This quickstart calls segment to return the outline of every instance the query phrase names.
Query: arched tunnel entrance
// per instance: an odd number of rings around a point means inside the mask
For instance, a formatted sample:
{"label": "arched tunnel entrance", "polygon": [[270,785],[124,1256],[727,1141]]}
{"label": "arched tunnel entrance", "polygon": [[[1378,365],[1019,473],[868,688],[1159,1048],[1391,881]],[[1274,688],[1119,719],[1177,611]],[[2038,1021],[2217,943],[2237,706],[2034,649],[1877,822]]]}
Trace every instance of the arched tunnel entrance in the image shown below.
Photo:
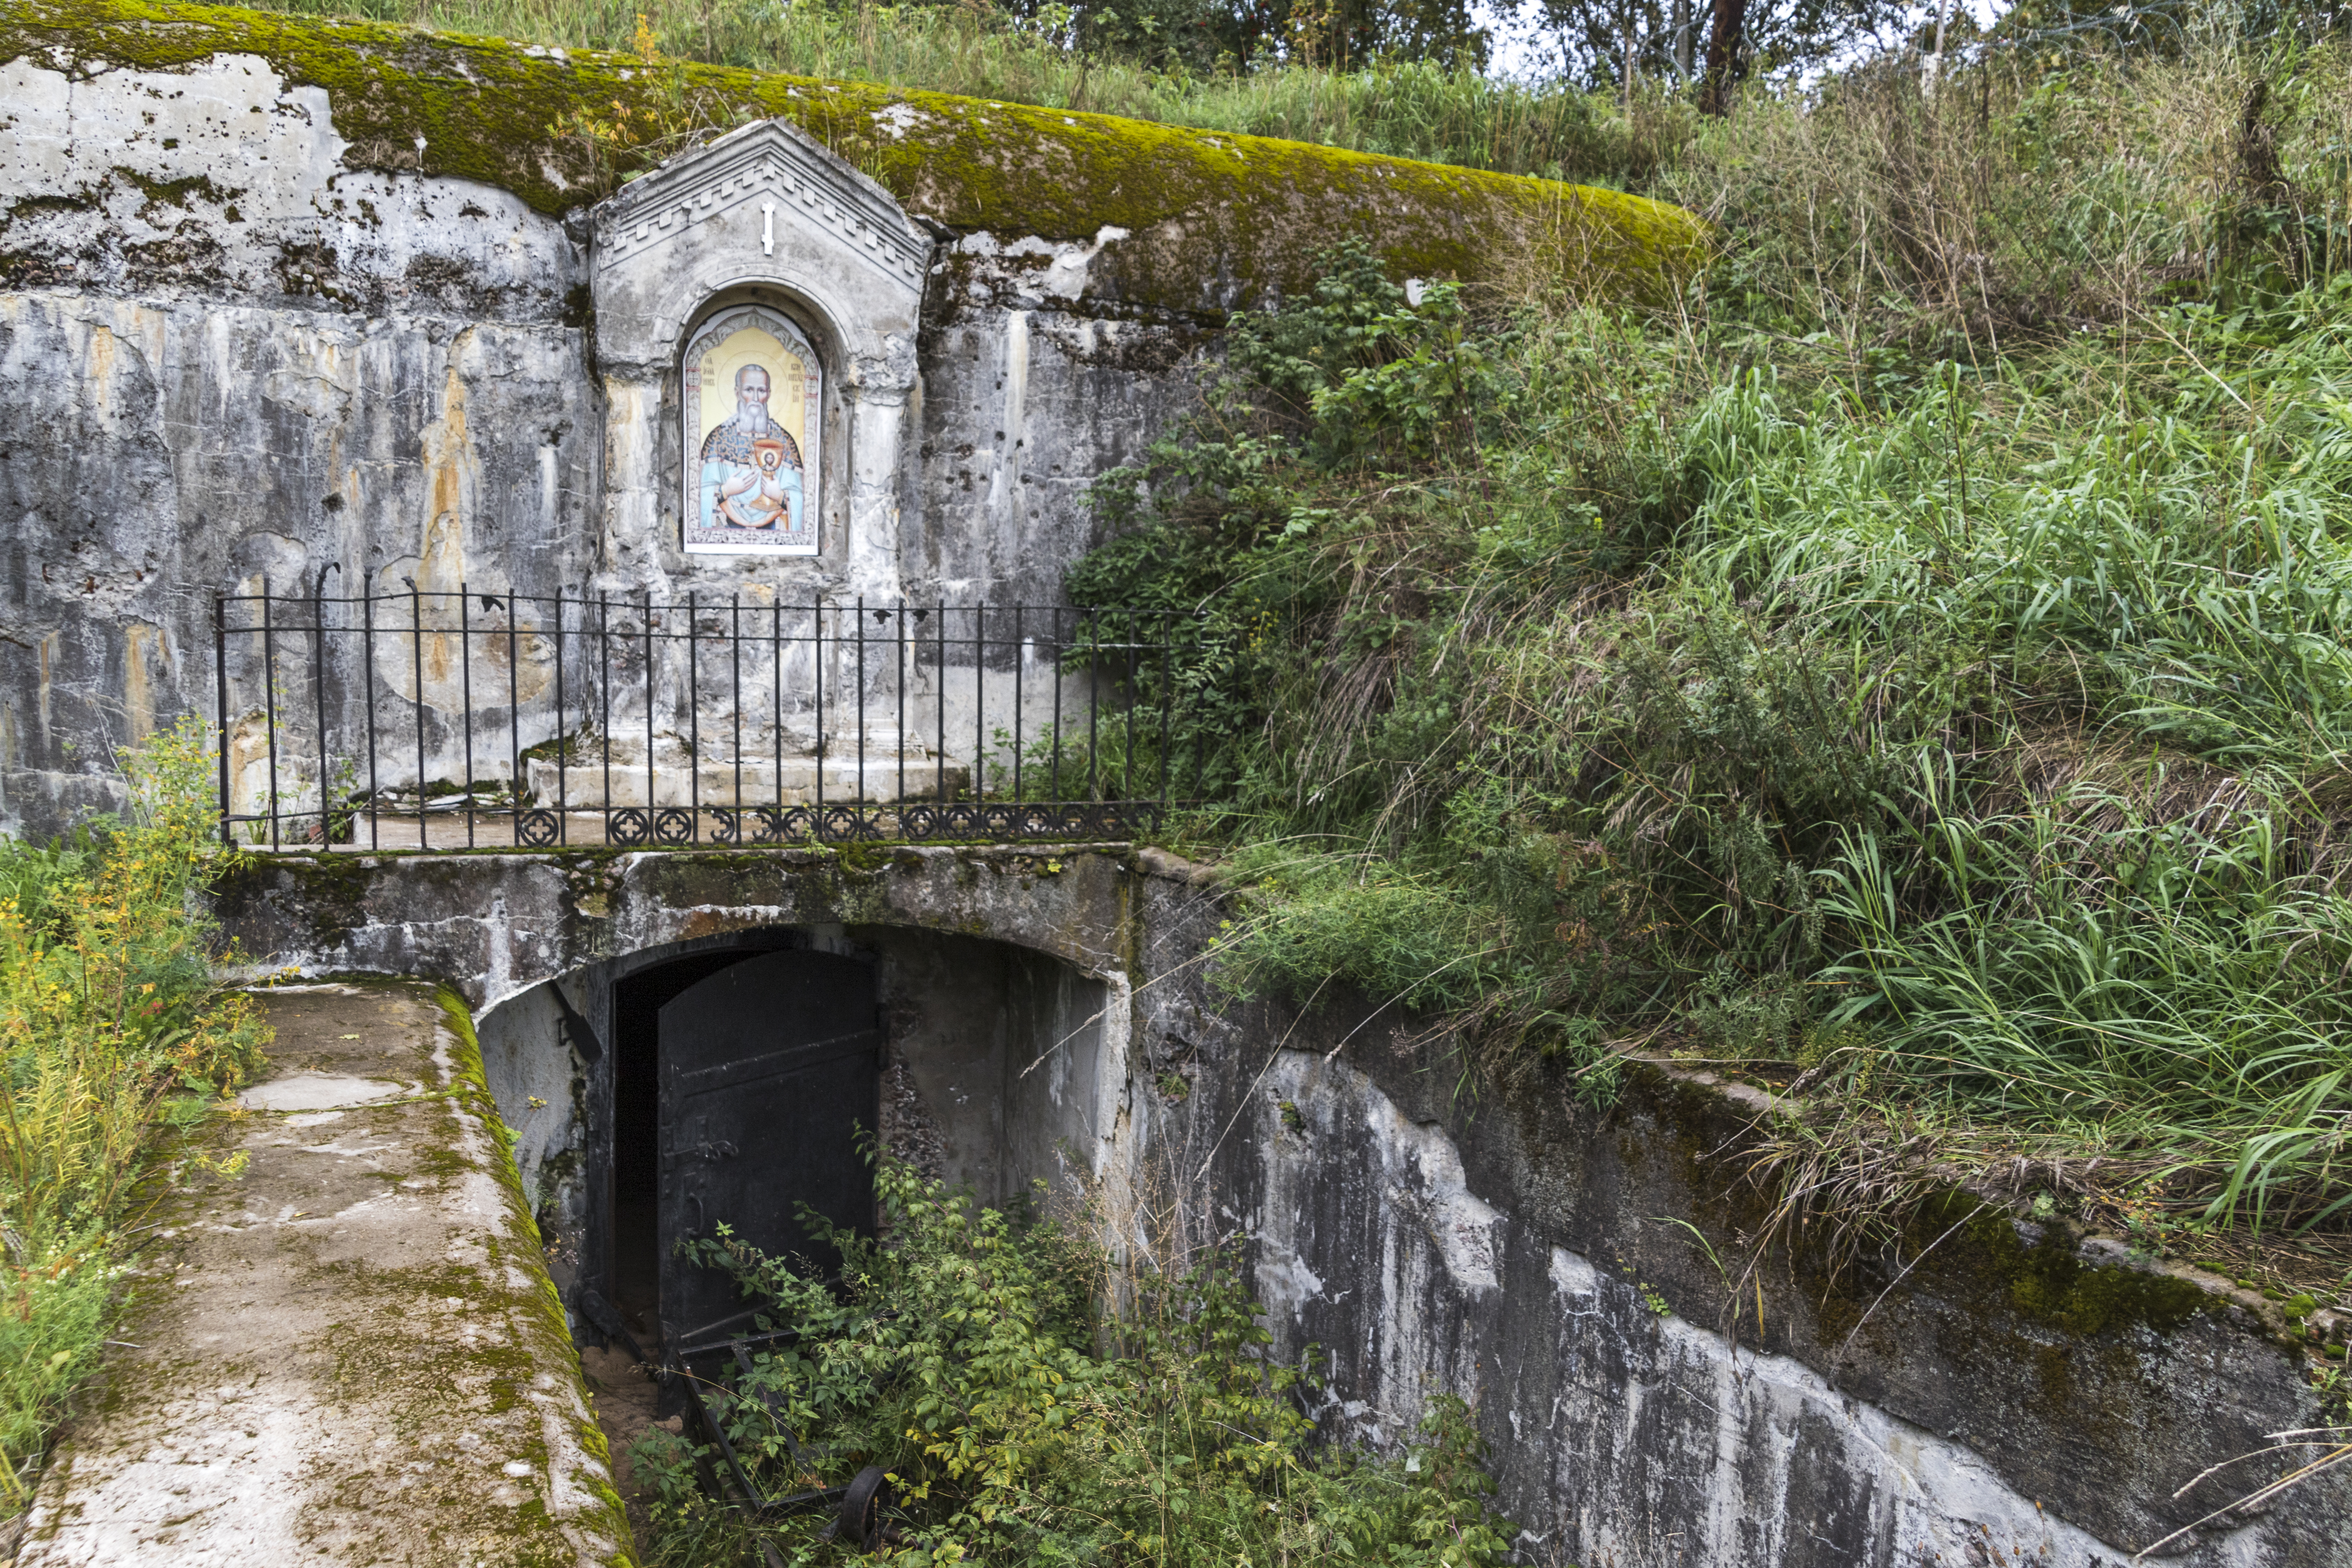
{"label": "arched tunnel entrance", "polygon": [[802,1224],[803,1204],[838,1226],[871,1233],[875,1224],[871,1155],[862,1139],[991,1205],[1018,1199],[1040,1178],[1062,1187],[1087,1170],[1115,1116],[1124,1070],[1102,1063],[1107,984],[1049,955],[1001,941],[900,927],[774,927],[668,944],[588,965],[498,1004],[477,1024],[490,1088],[516,1137],[515,1158],[558,1285],[573,1303],[593,1289],[647,1346],[721,1337],[748,1310],[730,1276],[678,1256],[681,1240],[713,1235],[719,1224],[768,1255],[798,1257],[822,1273],[838,1260]]}
{"label": "arched tunnel entrance", "polygon": [[613,1300],[627,1320],[660,1328],[663,1341],[699,1341],[749,1315],[725,1271],[681,1257],[679,1243],[726,1228],[732,1237],[772,1257],[798,1257],[828,1270],[839,1257],[803,1210],[855,1232],[873,1229],[873,1180],[861,1140],[877,1131],[884,1041],[872,962],[842,954],[790,948],[692,954],[655,964],[614,983]]}

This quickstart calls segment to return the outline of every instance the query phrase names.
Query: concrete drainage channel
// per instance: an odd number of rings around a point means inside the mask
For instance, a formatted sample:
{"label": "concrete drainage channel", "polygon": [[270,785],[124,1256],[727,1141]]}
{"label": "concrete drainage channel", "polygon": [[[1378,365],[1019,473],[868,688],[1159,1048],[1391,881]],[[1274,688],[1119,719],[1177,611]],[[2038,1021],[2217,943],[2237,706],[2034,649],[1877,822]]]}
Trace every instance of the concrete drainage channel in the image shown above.
{"label": "concrete drainage channel", "polygon": [[279,987],[266,994],[275,1039],[271,1073],[177,1155],[177,1186],[130,1279],[132,1300],[104,1375],[49,1465],[16,1558],[17,1568],[283,1563],[600,1564],[627,1560],[628,1531],[564,1320],[482,1080],[478,1047],[439,1008],[431,986],[386,983]]}

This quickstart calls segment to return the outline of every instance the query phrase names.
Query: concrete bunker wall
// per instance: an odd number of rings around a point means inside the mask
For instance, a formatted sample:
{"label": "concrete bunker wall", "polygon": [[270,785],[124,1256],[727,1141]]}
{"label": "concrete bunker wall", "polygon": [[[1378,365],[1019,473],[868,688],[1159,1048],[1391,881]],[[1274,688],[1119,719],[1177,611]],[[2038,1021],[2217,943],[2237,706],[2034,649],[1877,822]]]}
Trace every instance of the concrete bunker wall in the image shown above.
{"label": "concrete bunker wall", "polygon": [[[11,0],[0,9],[0,423],[14,432],[0,473],[0,831],[45,833],[121,801],[113,751],[189,712],[213,717],[213,594],[380,595],[580,595],[1059,604],[1065,570],[1096,541],[1087,487],[1132,460],[1192,400],[1225,316],[1311,282],[1317,248],[1352,233],[1380,245],[1401,274],[1469,277],[1512,237],[1557,234],[1610,292],[1651,291],[1704,248],[1690,214],[1616,194],[1287,143],[860,86],[555,50],[372,26],[132,0]],[[712,307],[755,302],[789,313],[824,359],[821,547],[810,557],[688,553],[680,536],[686,338]],[[664,124],[679,79],[698,104],[749,122],[622,185],[559,124],[569,112]],[[268,679],[229,694],[236,777],[254,757]]]}
{"label": "concrete bunker wall", "polygon": [[[667,944],[785,926],[897,942],[904,997],[957,1000],[974,942],[1044,956],[988,960],[1026,1037],[1076,1025],[1101,996],[1091,1081],[1074,1068],[1048,1121],[1055,1147],[1121,1212],[1160,1215],[1157,1235],[1111,1234],[1113,1245],[1239,1245],[1282,1355],[1318,1343],[1327,1356],[1326,1429],[1386,1445],[1409,1435],[1436,1391],[1470,1399],[1529,1560],[1649,1565],[1982,1563],[2106,1568],[2235,1495],[2171,1494],[2198,1473],[2326,1416],[2272,1306],[2224,1281],[2129,1256],[2121,1244],[1983,1210],[1838,1277],[1806,1246],[1774,1252],[1760,1274],[1761,1312],[1732,1311],[1715,1258],[1741,1266],[1768,1199],[1738,1177],[1760,1106],[1694,1075],[1643,1067],[1613,1106],[1591,1109],[1567,1074],[1536,1063],[1507,1086],[1480,1080],[1444,1031],[1341,998],[1304,1013],[1278,1000],[1237,1001],[1216,984],[1218,931],[1231,911],[1204,874],[1150,851],[904,849],[847,854],[402,857],[257,860],[222,899],[223,919],[257,960],[448,976],[483,1002],[545,994],[545,980]],[[2166,1560],[2210,1568],[2352,1563],[2352,1478],[2336,1472],[2250,1519],[2226,1521]],[[546,1173],[571,1145],[560,1058],[541,1088],[507,1066],[525,1102],[519,1139]],[[1013,1064],[971,1034],[930,1044],[927,1108]],[[1024,1174],[1024,1145],[975,1116],[960,1160],[998,1147],[998,1187]]]}
{"label": "concrete bunker wall", "polygon": [[[27,55],[0,61],[0,422],[26,434],[0,461],[0,831],[42,835],[121,803],[112,752],[186,714],[215,715],[213,594],[441,594],[685,597],[1056,603],[1063,572],[1095,542],[1084,487],[1143,447],[1192,397],[1202,323],[1123,321],[1111,303],[1080,299],[1093,247],[1034,242],[1064,293],[1035,294],[1037,257],[984,237],[927,311],[922,301],[932,237],[918,229],[915,274],[882,289],[818,291],[804,257],[677,258],[656,247],[613,259],[582,215],[547,214],[478,181],[354,168],[331,96],[255,56],[218,56],[179,69],[78,72]],[[826,360],[825,510],[819,556],[786,562],[684,553],[679,545],[680,348],[690,324],[730,300],[767,301],[798,314]],[[242,784],[263,746],[258,690],[233,690],[228,744]],[[634,269],[679,274],[685,292],[636,310]],[[797,150],[850,187],[863,178],[813,144]]]}

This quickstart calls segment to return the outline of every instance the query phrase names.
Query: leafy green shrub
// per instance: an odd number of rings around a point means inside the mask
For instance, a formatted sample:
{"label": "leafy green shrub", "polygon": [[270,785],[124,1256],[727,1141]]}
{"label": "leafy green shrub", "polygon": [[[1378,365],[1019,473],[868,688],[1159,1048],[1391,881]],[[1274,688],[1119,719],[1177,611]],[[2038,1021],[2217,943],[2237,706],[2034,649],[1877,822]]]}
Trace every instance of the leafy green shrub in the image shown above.
{"label": "leafy green shrub", "polygon": [[[721,1236],[696,1246],[700,1260],[733,1268],[763,1327],[797,1329],[798,1342],[762,1356],[731,1387],[705,1389],[757,1484],[772,1493],[845,1481],[866,1464],[886,1466],[896,1482],[897,1562],[1273,1563],[1315,1556],[1454,1568],[1502,1562],[1512,1531],[1488,1511],[1479,1439],[1461,1402],[1439,1399],[1420,1441],[1391,1461],[1318,1445],[1298,1401],[1310,1369],[1274,1362],[1255,1306],[1224,1259],[1213,1258],[1182,1275],[1113,1276],[1104,1254],[1068,1229],[985,1208],[885,1158],[876,1179],[887,1240],[831,1232],[845,1260],[835,1287]],[[848,1552],[817,1541],[821,1514],[758,1527],[698,1483],[713,1455],[656,1429],[632,1454],[653,1482],[656,1563],[756,1563],[761,1534],[795,1561],[822,1562]]]}

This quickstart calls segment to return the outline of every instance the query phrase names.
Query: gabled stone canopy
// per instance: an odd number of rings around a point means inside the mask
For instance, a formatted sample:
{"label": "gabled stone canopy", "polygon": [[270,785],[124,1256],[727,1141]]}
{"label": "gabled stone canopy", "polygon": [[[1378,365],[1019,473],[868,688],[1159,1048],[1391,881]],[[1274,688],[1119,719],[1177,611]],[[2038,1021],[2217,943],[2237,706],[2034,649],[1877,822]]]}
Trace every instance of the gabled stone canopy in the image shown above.
{"label": "gabled stone canopy", "polygon": [[[764,302],[798,318],[824,362],[825,432],[820,554],[795,574],[806,589],[897,597],[901,591],[898,538],[906,408],[919,374],[915,342],[932,241],[888,193],[790,123],[771,119],[682,154],[593,209],[592,274],[596,353],[608,402],[605,514],[607,567],[642,583],[650,566],[663,575],[727,573],[678,556],[674,474],[681,456],[667,439],[679,355],[690,328],[714,306]],[[649,550],[632,571],[626,558]]]}
{"label": "gabled stone canopy", "polygon": [[888,358],[893,330],[913,331],[932,242],[884,189],[787,121],[761,121],[682,155],[633,183],[593,210],[597,351],[605,365],[662,363],[676,353],[688,319],[709,299],[730,287],[764,282],[801,296],[819,310],[854,362]]}

